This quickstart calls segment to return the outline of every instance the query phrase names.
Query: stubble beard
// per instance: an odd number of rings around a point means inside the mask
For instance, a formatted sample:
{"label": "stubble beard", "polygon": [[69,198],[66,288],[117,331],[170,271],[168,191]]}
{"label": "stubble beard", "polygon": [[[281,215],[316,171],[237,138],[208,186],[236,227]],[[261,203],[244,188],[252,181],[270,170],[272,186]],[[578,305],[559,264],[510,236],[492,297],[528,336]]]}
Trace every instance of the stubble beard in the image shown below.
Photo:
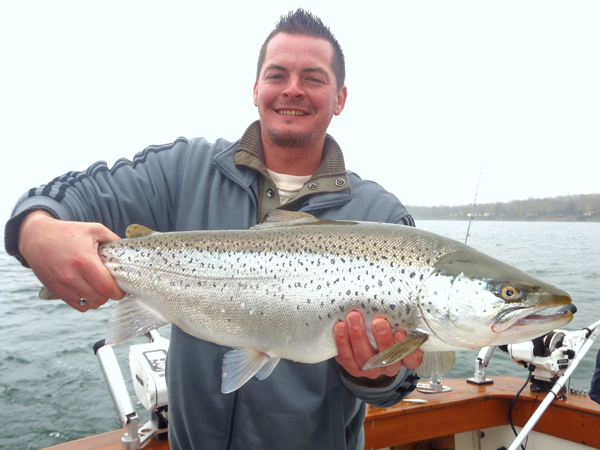
{"label": "stubble beard", "polygon": [[268,137],[272,143],[280,147],[295,148],[302,147],[309,143],[312,137],[312,131],[310,130],[301,131],[301,132],[280,131],[273,128],[267,128],[266,131]]}

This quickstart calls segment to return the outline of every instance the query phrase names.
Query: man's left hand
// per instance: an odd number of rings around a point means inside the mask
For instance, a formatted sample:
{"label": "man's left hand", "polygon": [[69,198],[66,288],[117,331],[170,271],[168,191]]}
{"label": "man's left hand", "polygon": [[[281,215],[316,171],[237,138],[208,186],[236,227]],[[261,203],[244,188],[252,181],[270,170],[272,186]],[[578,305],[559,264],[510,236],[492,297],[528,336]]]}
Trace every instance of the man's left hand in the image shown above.
{"label": "man's left hand", "polygon": [[362,314],[356,311],[352,311],[348,314],[346,322],[338,322],[333,330],[338,351],[337,362],[351,375],[355,377],[365,377],[374,379],[385,376],[391,377],[396,375],[403,366],[413,370],[422,364],[423,358],[423,353],[420,349],[415,351],[400,361],[391,365],[366,371],[361,368],[374,355],[406,337],[406,332],[400,330],[392,334],[391,326],[385,318],[377,318],[372,321],[372,330],[377,346],[377,350],[373,348],[367,336],[365,323]]}

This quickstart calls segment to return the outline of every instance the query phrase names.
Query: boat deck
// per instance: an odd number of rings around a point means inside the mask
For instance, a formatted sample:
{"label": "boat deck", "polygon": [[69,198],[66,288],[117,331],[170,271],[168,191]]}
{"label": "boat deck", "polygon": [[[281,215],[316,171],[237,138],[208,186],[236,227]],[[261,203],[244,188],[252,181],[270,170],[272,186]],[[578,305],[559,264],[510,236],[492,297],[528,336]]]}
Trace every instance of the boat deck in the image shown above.
{"label": "boat deck", "polygon": [[[511,402],[525,380],[508,377],[493,377],[494,384],[480,386],[467,383],[465,379],[444,380],[444,385],[452,387],[452,392],[428,394],[415,391],[409,398],[426,400],[426,403],[412,403],[404,402],[389,408],[369,408],[365,421],[365,449],[392,448],[396,450],[414,449],[418,443],[424,448],[455,449],[454,434],[508,425],[508,413]],[[534,428],[538,432],[595,448],[600,448],[600,406],[586,396],[569,394],[566,399],[554,401]],[[121,439],[124,430],[118,430],[51,447],[47,450],[121,450]],[[520,396],[513,410],[513,420],[516,426],[524,426],[546,394],[531,393],[527,387]],[[166,441],[151,441],[144,447],[156,450],[170,450]],[[435,446],[430,448],[431,442],[435,442]]]}

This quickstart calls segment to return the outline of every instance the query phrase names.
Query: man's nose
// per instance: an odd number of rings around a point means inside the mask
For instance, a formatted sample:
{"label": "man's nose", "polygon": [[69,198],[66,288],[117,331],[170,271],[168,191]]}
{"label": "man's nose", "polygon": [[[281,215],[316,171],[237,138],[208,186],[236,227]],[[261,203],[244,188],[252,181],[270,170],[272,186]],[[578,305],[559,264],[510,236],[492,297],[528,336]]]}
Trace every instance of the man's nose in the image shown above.
{"label": "man's nose", "polygon": [[285,98],[296,99],[304,97],[304,91],[301,82],[300,78],[296,76],[291,76],[288,80],[287,84],[282,92],[282,94]]}

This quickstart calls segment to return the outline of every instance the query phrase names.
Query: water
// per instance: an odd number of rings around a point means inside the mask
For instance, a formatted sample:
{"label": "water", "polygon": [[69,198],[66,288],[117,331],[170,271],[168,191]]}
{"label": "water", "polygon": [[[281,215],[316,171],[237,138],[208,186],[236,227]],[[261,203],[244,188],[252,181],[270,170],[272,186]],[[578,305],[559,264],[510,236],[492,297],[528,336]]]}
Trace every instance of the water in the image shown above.
{"label": "water", "polygon": [[[109,307],[81,314],[58,301],[41,301],[37,299],[40,284],[34,275],[0,250],[0,318],[0,449],[37,449],[119,428],[120,424],[109,396],[97,361],[92,351],[93,344],[104,337]],[[566,328],[570,330],[580,329],[600,319],[600,303],[597,298],[600,287],[600,223],[490,222],[473,221],[469,245],[522,269],[569,292],[580,311]],[[510,375],[524,379],[527,374],[525,369],[517,365],[504,353],[497,350],[486,372],[492,378],[496,375]],[[419,221],[417,226],[461,241],[465,238],[467,223],[456,221]],[[588,390],[600,342],[596,342],[573,376],[571,386]],[[449,374],[449,378],[472,377],[474,370],[474,361],[479,351],[457,353],[457,364]],[[128,344],[115,347],[125,378],[129,379],[127,363]],[[148,420],[148,415],[138,404],[138,411],[143,421]],[[160,332],[168,337],[168,326]],[[128,388],[133,392],[130,381]]]}

